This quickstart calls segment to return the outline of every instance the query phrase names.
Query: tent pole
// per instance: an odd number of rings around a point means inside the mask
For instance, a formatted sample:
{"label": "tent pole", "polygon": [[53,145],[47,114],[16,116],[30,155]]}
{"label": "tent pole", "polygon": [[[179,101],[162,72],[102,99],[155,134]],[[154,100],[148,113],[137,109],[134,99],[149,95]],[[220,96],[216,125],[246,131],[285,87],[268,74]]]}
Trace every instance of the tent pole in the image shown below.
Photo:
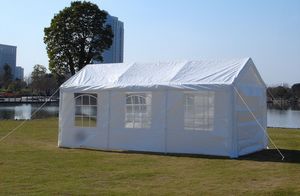
{"label": "tent pole", "polygon": [[61,138],[62,136],[61,129],[62,115],[61,116],[62,108],[63,93],[64,93],[61,89],[60,91],[59,98],[59,111],[58,115],[59,113],[58,120],[58,145],[59,147],[59,143],[63,140]]}
{"label": "tent pole", "polygon": [[232,103],[233,101],[232,106],[233,106],[232,109],[232,117],[231,115],[232,121],[232,125],[231,136],[232,142],[231,140],[232,146],[232,152],[230,153],[231,158],[237,158],[238,156],[238,146],[237,141],[238,141],[237,137],[238,138],[237,134],[238,134],[236,123],[236,104],[235,106],[236,102],[236,98],[234,92],[234,88],[232,91]]}
{"label": "tent pole", "polygon": [[111,90],[109,90],[108,93],[108,100],[109,98],[108,103],[108,120],[107,124],[108,122],[107,128],[108,126],[107,131],[107,150],[111,149],[110,148],[110,141],[109,143],[110,137],[110,126],[111,110]]}
{"label": "tent pole", "polygon": [[166,90],[165,93],[165,120],[164,133],[165,137],[164,138],[164,150],[166,154],[167,152],[167,126],[168,120],[167,122],[168,110],[168,90]]}

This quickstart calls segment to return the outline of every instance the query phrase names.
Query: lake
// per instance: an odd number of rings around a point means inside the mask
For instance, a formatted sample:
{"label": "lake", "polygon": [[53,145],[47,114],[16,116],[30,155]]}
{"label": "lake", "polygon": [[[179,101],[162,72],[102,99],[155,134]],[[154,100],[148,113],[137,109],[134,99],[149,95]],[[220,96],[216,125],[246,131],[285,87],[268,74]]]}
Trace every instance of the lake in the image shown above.
{"label": "lake", "polygon": [[[1,103],[0,106],[0,120],[5,119],[11,119],[20,120],[27,119],[25,120],[31,119],[31,115],[34,112],[43,104],[38,103],[30,104],[26,104],[6,103]],[[50,103],[48,104],[47,104],[39,111],[32,117],[34,119],[41,118],[54,117],[58,117],[58,103]]]}
{"label": "lake", "polygon": [[[296,128],[300,128],[300,110],[293,110],[290,108],[285,110],[281,110],[272,108],[269,108],[267,114],[268,119],[268,123],[267,123],[269,127],[275,127]],[[14,104],[10,103],[8,104],[0,104],[0,120],[5,119],[13,119],[17,120],[24,119],[30,119],[31,114],[42,105],[40,104]],[[51,103],[45,105],[34,117],[33,115],[33,119],[40,118],[54,117],[58,117],[58,103]]]}
{"label": "lake", "polygon": [[286,110],[268,109],[267,113],[268,123],[267,123],[269,127],[276,127],[295,128],[300,128],[300,111],[298,110],[292,110],[290,109]]}

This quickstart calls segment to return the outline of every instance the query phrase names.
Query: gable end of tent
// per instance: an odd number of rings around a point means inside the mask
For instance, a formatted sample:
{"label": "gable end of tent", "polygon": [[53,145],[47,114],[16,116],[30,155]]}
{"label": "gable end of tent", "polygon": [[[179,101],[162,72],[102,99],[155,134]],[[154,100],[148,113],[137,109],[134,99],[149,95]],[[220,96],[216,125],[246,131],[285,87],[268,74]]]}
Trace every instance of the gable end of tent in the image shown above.
{"label": "gable end of tent", "polygon": [[261,86],[266,88],[266,85],[256,67],[251,58],[248,58],[244,65],[245,66],[242,66],[240,71],[238,73],[233,82],[234,86],[237,85],[250,85]]}

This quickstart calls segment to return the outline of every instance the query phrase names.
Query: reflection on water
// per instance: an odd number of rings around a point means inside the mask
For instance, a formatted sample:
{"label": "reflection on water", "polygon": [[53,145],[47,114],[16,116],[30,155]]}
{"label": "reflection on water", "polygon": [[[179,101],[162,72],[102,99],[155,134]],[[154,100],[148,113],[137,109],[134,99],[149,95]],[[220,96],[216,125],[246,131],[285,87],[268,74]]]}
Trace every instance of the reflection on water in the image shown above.
{"label": "reflection on water", "polygon": [[286,110],[268,109],[267,116],[267,123],[269,127],[276,127],[295,128],[300,128],[300,111],[298,110],[292,110],[290,109]]}
{"label": "reflection on water", "polygon": [[267,115],[268,121],[267,125],[270,127],[276,127],[295,128],[300,128],[300,103],[290,103],[286,101],[281,101],[283,102],[278,101],[280,102],[276,102],[276,104],[270,103],[268,105],[268,110]]}
{"label": "reflection on water", "polygon": [[[22,120],[26,120],[31,119],[31,115],[42,105],[40,104],[17,104],[8,103],[4,104],[0,104],[0,119],[9,119]],[[58,104],[56,103],[51,103],[47,104],[39,111],[32,117],[34,119],[52,117],[57,117],[58,115]]]}
{"label": "reflection on water", "polygon": [[24,105],[17,106],[16,105],[14,109],[15,109],[14,119],[17,120],[24,120],[22,119],[29,120],[31,117],[31,105],[27,104],[27,106],[25,103]]}

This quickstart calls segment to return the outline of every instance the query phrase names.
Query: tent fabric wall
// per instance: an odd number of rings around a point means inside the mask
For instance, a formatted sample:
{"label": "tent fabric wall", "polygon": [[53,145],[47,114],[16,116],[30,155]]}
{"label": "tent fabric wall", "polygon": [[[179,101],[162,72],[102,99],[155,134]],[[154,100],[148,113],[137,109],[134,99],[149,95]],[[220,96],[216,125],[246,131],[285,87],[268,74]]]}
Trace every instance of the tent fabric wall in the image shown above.
{"label": "tent fabric wall", "polygon": [[[265,131],[266,129],[266,108],[265,99],[261,99],[261,97],[265,97],[265,89],[252,87],[239,86],[238,91],[240,95],[235,94],[235,100],[237,100],[235,110],[236,125],[237,137],[238,156],[246,154],[260,150],[266,148],[267,144],[267,136]],[[245,104],[239,96],[241,96],[247,104],[250,109],[251,107],[251,113]],[[252,112],[256,119],[251,115]],[[261,125],[264,129],[262,131]],[[258,120],[259,124],[255,121]],[[251,93],[256,92],[253,94]]]}
{"label": "tent fabric wall", "polygon": [[209,131],[204,131],[184,130],[183,121],[183,92],[173,90],[168,92],[168,97],[173,97],[168,100],[167,127],[167,138],[166,142],[167,146],[167,152],[174,153],[183,153],[206,154],[210,154],[224,156],[230,156],[231,147],[230,143],[231,129],[232,131],[231,116],[227,112],[231,111],[230,104],[230,94],[228,88],[222,88],[215,92],[215,108],[214,117],[213,130]]}
{"label": "tent fabric wall", "polygon": [[[255,66],[252,61],[249,61],[240,72],[239,76],[233,84],[235,88],[234,90],[235,110],[234,114],[236,135],[237,137],[237,145],[236,156],[240,156],[267,148],[267,144],[268,142],[266,130],[267,126],[267,115],[266,92],[266,86],[259,74]],[[263,131],[261,127],[265,128]],[[256,119],[258,122],[257,124]]]}
{"label": "tent fabric wall", "polygon": [[[236,157],[266,148],[267,144],[266,135],[256,123],[235,92],[234,87],[241,93],[263,126],[266,127],[266,117],[265,86],[251,59],[243,59],[227,61],[187,61],[166,63],[146,64],[133,63],[129,64],[108,64],[87,66],[61,86],[60,93],[59,130],[58,147],[102,149],[107,150],[128,150],[173,153],[185,153],[215,155],[232,157]],[[196,93],[205,91],[214,92],[214,113],[212,131],[184,130],[184,99],[185,93]],[[151,128],[124,128],[125,118],[126,93],[145,92],[151,93]],[[75,108],[74,93],[97,93],[97,127],[76,127],[74,121]],[[144,65],[145,69],[141,70]]]}
{"label": "tent fabric wall", "polygon": [[[141,151],[166,152],[169,153],[185,153],[210,154],[228,156],[231,150],[230,139],[231,135],[229,134],[232,128],[231,117],[227,112],[231,110],[230,106],[231,96],[227,88],[221,88],[215,92],[215,118],[212,131],[202,131],[184,130],[183,121],[183,97],[185,92],[192,92],[190,91],[178,91],[174,90],[158,91],[152,91],[152,125],[150,129],[132,129],[124,128],[125,102],[125,97],[126,91],[102,91],[97,93],[99,102],[98,105],[98,120],[97,127],[85,129],[74,126],[74,94],[69,92],[61,92],[63,100],[68,100],[63,102],[60,114],[60,131],[59,142],[59,146],[63,147],[80,148],[91,148],[116,150],[121,149]],[[110,102],[114,104],[106,104]]]}
{"label": "tent fabric wall", "polygon": [[160,109],[165,107],[163,102],[158,101],[164,98],[164,93],[159,91],[155,92],[152,92],[152,125],[150,128],[146,128],[132,129],[124,127],[124,121],[125,111],[124,107],[125,103],[125,92],[119,91],[112,93],[111,102],[115,104],[111,104],[110,128],[109,147],[111,149],[123,149],[130,150],[143,151],[164,152],[164,110]]}

